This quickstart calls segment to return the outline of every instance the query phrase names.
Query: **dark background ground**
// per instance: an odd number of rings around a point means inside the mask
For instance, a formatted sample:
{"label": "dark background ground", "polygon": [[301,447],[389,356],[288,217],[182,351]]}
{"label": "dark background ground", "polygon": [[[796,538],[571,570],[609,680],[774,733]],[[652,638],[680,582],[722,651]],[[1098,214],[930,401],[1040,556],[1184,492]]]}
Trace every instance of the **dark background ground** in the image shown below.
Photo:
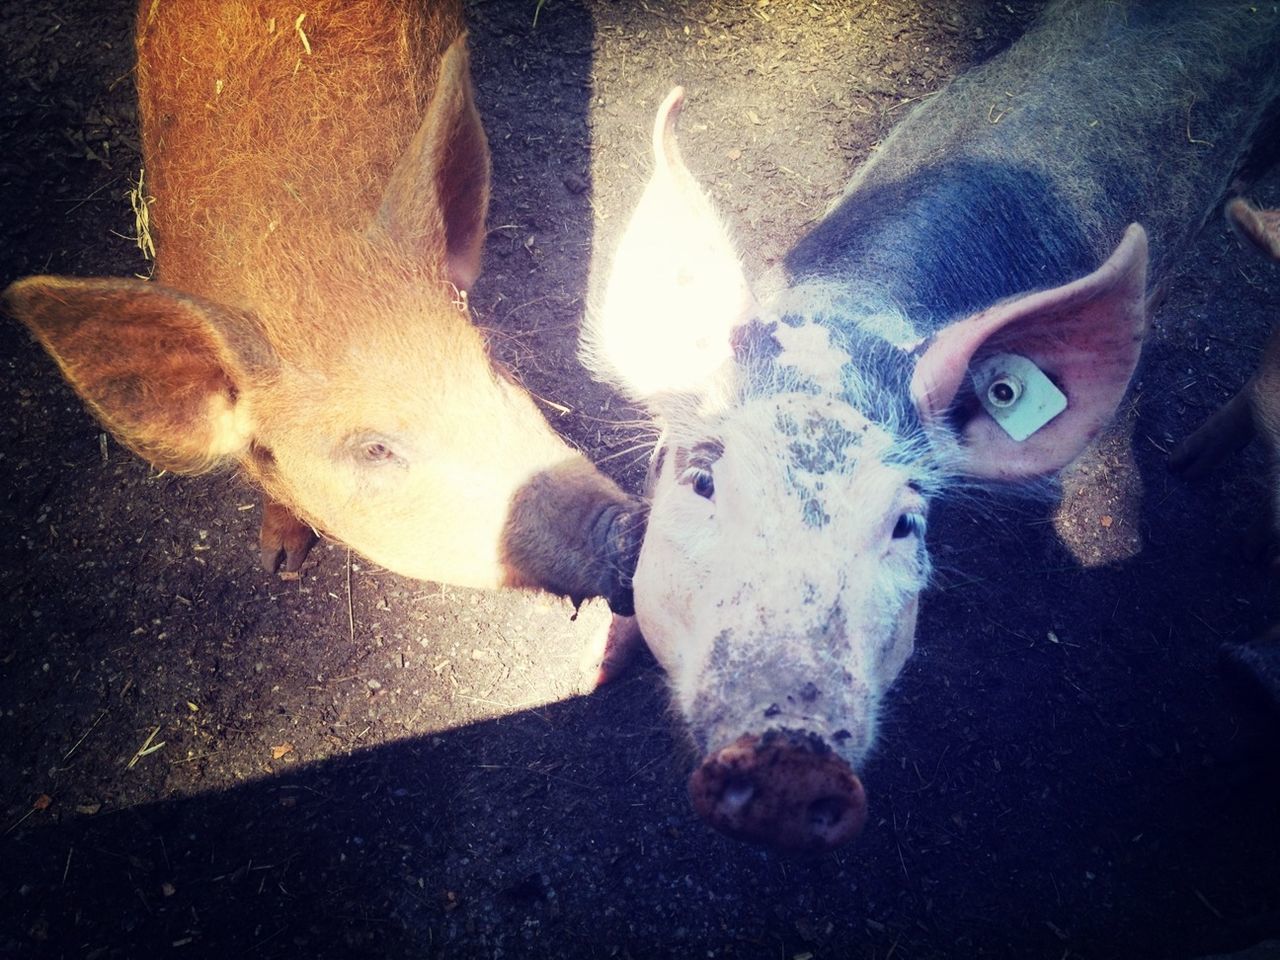
{"label": "dark background ground", "polygon": [[[940,574],[922,612],[917,653],[894,692],[881,744],[864,772],[872,815],[858,844],[816,861],[783,860],[710,834],[689,812],[682,783],[690,761],[651,660],[599,695],[573,698],[577,652],[605,617],[596,609],[574,624],[560,601],[441,588],[385,575],[332,544],[318,549],[300,584],[277,582],[255,569],[256,496],[234,477],[160,477],[101,435],[42,353],[14,323],[0,324],[0,558],[0,956],[106,957],[209,956],[888,957],[1182,957],[1240,947],[1280,931],[1280,824],[1275,739],[1226,695],[1215,670],[1219,643],[1247,640],[1278,614],[1274,586],[1240,548],[1240,532],[1265,526],[1263,474],[1255,452],[1196,488],[1166,475],[1165,451],[1242,382],[1280,305],[1280,271],[1241,251],[1214,217],[1163,308],[1123,427],[1067,483],[1063,510],[994,502],[946,509],[932,527]],[[851,169],[915,99],[1016,37],[1036,6],[971,2],[546,2],[534,28],[534,1],[471,4],[475,80],[496,163],[487,274],[472,298],[503,356],[542,398],[554,423],[634,489],[634,413],[584,376],[572,356],[589,277],[602,263],[643,183],[651,112],[672,82],[689,86],[684,152],[738,231],[752,272],[771,265],[839,190]],[[0,5],[0,285],[35,271],[117,275],[143,270],[124,193],[139,168],[131,86],[130,1]],[[1280,177],[1272,175],[1254,196],[1280,204]],[[153,731],[161,748],[128,765]]]}

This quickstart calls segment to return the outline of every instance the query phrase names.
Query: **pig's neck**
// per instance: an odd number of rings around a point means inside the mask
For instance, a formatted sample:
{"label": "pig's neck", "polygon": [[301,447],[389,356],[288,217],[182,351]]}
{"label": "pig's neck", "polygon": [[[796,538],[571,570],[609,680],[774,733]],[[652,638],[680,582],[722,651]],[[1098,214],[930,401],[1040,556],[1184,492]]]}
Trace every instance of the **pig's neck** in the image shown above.
{"label": "pig's neck", "polygon": [[[953,161],[901,181],[861,189],[851,194],[790,251],[785,262],[793,287],[802,292],[824,286],[836,292],[828,298],[842,304],[841,317],[828,317],[828,322],[866,330],[880,324],[885,335],[900,342],[930,334],[949,323],[980,310],[1004,298],[1065,283],[1096,268],[1094,253],[1047,182],[1029,170]],[[882,325],[884,316],[901,317],[898,330]]]}

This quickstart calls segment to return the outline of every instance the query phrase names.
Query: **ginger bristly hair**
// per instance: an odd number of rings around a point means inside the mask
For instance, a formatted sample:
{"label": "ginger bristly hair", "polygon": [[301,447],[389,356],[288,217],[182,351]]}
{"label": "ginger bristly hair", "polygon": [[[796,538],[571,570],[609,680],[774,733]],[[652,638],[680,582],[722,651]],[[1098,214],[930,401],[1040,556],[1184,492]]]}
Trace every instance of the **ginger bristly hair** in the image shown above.
{"label": "ginger bristly hair", "polygon": [[[435,88],[443,51],[464,31],[459,3],[444,0],[418,4],[383,0],[323,0],[308,4],[304,16],[292,5],[261,0],[227,4],[191,4],[173,0],[141,0],[137,26],[139,106],[145,158],[165,158],[147,171],[155,198],[152,208],[160,282],[237,307],[256,297],[242,286],[251,264],[279,242],[323,260],[334,234],[360,233],[372,222],[392,173],[419,124]],[[217,18],[216,29],[184,30],[188,18],[162,9],[166,3],[184,6],[186,15]],[[264,143],[298,145],[289,151],[263,150]],[[182,112],[166,112],[161,104],[186,103]]]}

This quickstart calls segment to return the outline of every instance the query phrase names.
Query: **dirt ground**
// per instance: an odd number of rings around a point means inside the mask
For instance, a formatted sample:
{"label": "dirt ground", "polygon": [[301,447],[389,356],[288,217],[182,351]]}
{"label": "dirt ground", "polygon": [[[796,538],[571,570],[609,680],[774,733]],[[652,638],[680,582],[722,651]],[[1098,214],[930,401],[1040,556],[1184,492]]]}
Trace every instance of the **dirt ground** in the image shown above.
{"label": "dirt ground", "polygon": [[[256,569],[257,496],[232,474],[191,479],[157,474],[106,437],[17,323],[0,324],[0,834],[0,957],[97,958],[179,956],[853,958],[1179,958],[1240,948],[1280,932],[1280,809],[1276,735],[1221,683],[1216,664],[1221,643],[1247,641],[1280,613],[1275,587],[1242,544],[1267,523],[1262,465],[1254,450],[1197,486],[1167,474],[1166,451],[1243,382],[1280,303],[1280,271],[1241,249],[1213,216],[1164,304],[1122,423],[1065,483],[1062,509],[1011,499],[944,506],[930,527],[939,573],[923,607],[915,656],[891,696],[881,743],[863,772],[872,815],[857,844],[814,861],[783,859],[711,834],[690,812],[683,784],[692,759],[651,659],[591,697],[576,694],[576,657],[606,614],[535,596],[476,592],[399,579],[325,543],[293,584]],[[550,420],[632,490],[639,485],[645,433],[632,410],[585,375],[573,357],[582,308],[645,178],[651,113],[671,83],[688,86],[684,154],[735,228],[753,274],[774,265],[910,103],[1010,42],[1034,14],[1037,4],[895,1],[477,0],[469,6],[478,98],[495,156],[487,272],[471,298],[500,355],[545,403]],[[139,167],[131,81],[130,0],[0,5],[0,285],[32,272],[126,275],[144,271],[125,194]],[[1271,174],[1252,195],[1280,205],[1280,175]]]}

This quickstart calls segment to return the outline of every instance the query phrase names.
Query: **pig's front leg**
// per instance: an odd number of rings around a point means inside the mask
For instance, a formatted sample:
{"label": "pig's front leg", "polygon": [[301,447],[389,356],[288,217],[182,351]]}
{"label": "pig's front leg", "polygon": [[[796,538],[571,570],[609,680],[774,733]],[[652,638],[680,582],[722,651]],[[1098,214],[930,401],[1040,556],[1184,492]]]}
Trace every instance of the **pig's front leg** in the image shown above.
{"label": "pig's front leg", "polygon": [[1226,643],[1220,649],[1220,665],[1230,691],[1240,703],[1267,717],[1272,724],[1280,724],[1280,623],[1249,644]]}
{"label": "pig's front leg", "polygon": [[586,691],[591,691],[616,679],[623,674],[636,654],[644,645],[644,639],[635,617],[613,614],[607,630],[598,632],[584,653],[579,665],[580,687]]}
{"label": "pig's front leg", "polygon": [[1280,327],[1275,327],[1264,346],[1262,362],[1248,384],[1200,427],[1177,446],[1170,458],[1171,468],[1191,478],[1201,477],[1219,462],[1246,445],[1257,435],[1266,448],[1269,461],[1272,496],[1272,523],[1254,525],[1247,534],[1246,550],[1261,561],[1280,562],[1280,536],[1276,535],[1280,527]]}
{"label": "pig's front leg", "polygon": [[1226,457],[1247,445],[1256,433],[1253,417],[1250,384],[1243,389],[1196,430],[1177,445],[1170,457],[1170,468],[1192,479],[1202,477]]}
{"label": "pig's front leg", "polygon": [[[263,569],[270,574],[279,571],[283,579],[297,579],[299,571],[306,557],[318,538],[312,527],[301,520],[282,504],[264,496],[264,509],[260,534],[261,562]],[[283,570],[279,569],[283,559]]]}
{"label": "pig's front leg", "polygon": [[[1176,446],[1170,457],[1170,468],[1190,479],[1200,479],[1222,461],[1248,444],[1255,436],[1260,435],[1270,444],[1265,423],[1259,422],[1256,404],[1257,383],[1255,378],[1196,430]],[[1273,523],[1251,525],[1243,534],[1241,547],[1249,557],[1259,563],[1274,562],[1277,558],[1277,538],[1273,525],[1276,516],[1280,516],[1280,493],[1277,493]],[[1272,467],[1273,489],[1280,491],[1280,463]]]}

